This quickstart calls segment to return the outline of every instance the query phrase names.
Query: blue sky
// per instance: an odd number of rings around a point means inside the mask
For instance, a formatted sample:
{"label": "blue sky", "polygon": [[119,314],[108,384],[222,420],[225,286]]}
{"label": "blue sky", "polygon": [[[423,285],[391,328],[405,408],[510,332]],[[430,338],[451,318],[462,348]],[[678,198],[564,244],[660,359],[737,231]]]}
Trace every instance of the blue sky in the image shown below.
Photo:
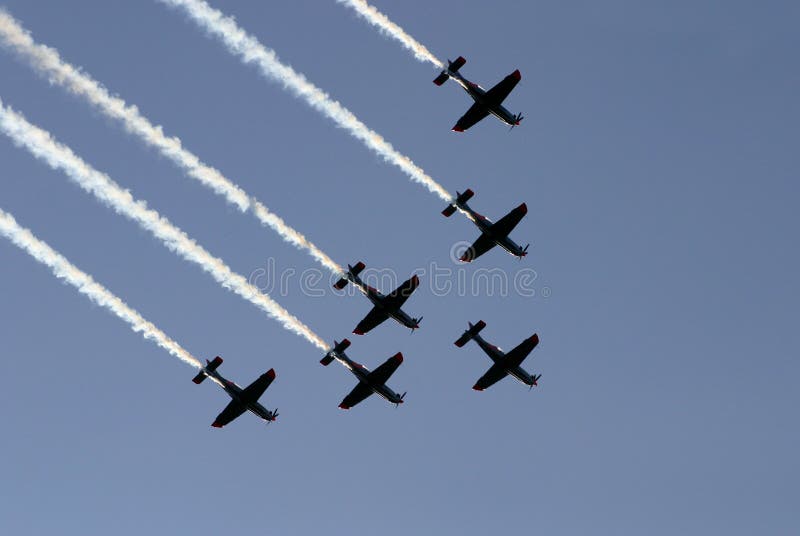
{"label": "blue sky", "polygon": [[[518,67],[523,78],[506,107],[527,117],[513,133],[491,117],[461,136],[448,130],[471,103],[452,82],[439,89],[430,82],[437,73],[334,2],[216,2],[279,56],[337,99],[450,190],[474,189],[474,208],[495,219],[524,200],[530,211],[512,236],[533,246],[523,262],[495,250],[465,268],[450,263],[450,247],[477,234],[464,218],[442,218],[443,203],[297,100],[241,63],[182,16],[156,2],[43,1],[6,0],[2,5],[46,44],[105,84],[304,233],[335,260],[395,270],[401,280],[434,264],[473,277],[480,268],[499,268],[510,277],[532,269],[535,296],[431,292],[427,276],[406,309],[425,320],[416,335],[389,323],[354,341],[350,355],[372,368],[399,350],[407,359],[389,383],[408,397],[398,410],[374,397],[346,413],[336,407],[355,381],[342,367],[320,367],[319,352],[112,212],[4,138],[0,140],[0,206],[201,358],[225,357],[222,373],[243,385],[273,366],[279,376],[262,401],[282,414],[270,428],[247,415],[221,431],[208,426],[227,400],[212,384],[192,385],[193,371],[78,294],[8,242],[0,240],[0,327],[6,378],[0,397],[5,430],[0,447],[0,532],[17,534],[263,531],[286,534],[368,532],[380,525],[386,534],[537,530],[549,534],[784,534],[798,531],[797,345],[793,336],[798,319],[797,184],[800,75],[795,67],[800,9],[791,2],[605,2],[496,2],[380,2],[376,5],[441,58],[467,57],[463,74],[487,87]],[[312,260],[180,173],[174,166],[82,102],[45,82],[6,51],[0,54],[0,97],[171,220],[245,276],[273,264],[279,271],[317,268]],[[536,331],[543,341],[523,365],[544,377],[532,392],[508,378],[482,394],[469,389],[491,363],[475,346],[452,346],[468,321],[486,320],[485,337],[507,350]],[[347,336],[370,306],[359,296],[308,296],[295,281],[277,300],[328,341]]]}

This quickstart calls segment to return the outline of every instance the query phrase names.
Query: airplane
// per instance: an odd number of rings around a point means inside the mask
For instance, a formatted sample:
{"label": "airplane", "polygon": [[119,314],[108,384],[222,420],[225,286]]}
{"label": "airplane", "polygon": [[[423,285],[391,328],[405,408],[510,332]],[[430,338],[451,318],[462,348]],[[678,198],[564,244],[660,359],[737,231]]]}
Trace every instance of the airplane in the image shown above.
{"label": "airplane", "polygon": [[221,428],[241,415],[247,410],[269,423],[275,420],[278,416],[277,409],[273,411],[268,410],[258,403],[259,398],[277,376],[273,368],[263,374],[244,389],[221,375],[216,370],[223,361],[222,357],[216,356],[213,361],[206,360],[207,365],[192,379],[195,384],[201,384],[208,376],[216,381],[228,394],[233,399],[215,419],[211,426],[217,428]]}
{"label": "airplane", "polygon": [[462,256],[459,260],[463,262],[471,262],[488,251],[497,244],[513,255],[519,258],[526,256],[529,244],[522,248],[509,238],[509,234],[521,220],[527,212],[527,207],[524,202],[495,223],[473,210],[466,202],[475,194],[470,188],[463,193],[456,192],[456,198],[441,212],[445,217],[449,217],[457,210],[461,210],[481,231],[481,235]]}
{"label": "airplane", "polygon": [[513,128],[519,125],[523,118],[522,114],[512,114],[501,104],[521,79],[520,71],[516,70],[487,91],[462,76],[458,71],[466,62],[466,58],[460,57],[454,61],[448,60],[448,67],[441,72],[433,81],[438,87],[451,78],[457,83],[470,95],[475,102],[458,121],[452,130],[456,132],[463,132],[490,114],[490,113]]}
{"label": "airplane", "polygon": [[334,341],[334,346],[323,358],[320,363],[326,367],[335,359],[351,371],[359,381],[355,387],[342,401],[339,406],[342,409],[350,409],[372,394],[376,393],[397,406],[402,403],[406,393],[399,395],[391,389],[385,383],[401,364],[404,356],[399,352],[393,356],[373,371],[369,371],[362,365],[350,359],[343,351],[351,345],[349,339],[344,339],[341,343]]}
{"label": "airplane", "polygon": [[530,388],[537,385],[541,375],[531,375],[520,367],[521,363],[536,346],[540,342],[537,333],[525,340],[516,347],[507,353],[484,340],[478,333],[487,325],[481,320],[475,325],[468,323],[469,327],[454,344],[458,347],[463,347],[468,341],[473,339],[494,362],[492,366],[473,386],[473,390],[482,391],[489,387],[509,374]]}
{"label": "airplane", "polygon": [[400,308],[419,285],[419,277],[415,275],[401,285],[394,291],[388,295],[384,295],[376,289],[365,283],[359,276],[365,267],[364,262],[359,262],[354,266],[348,265],[348,271],[334,284],[334,288],[341,290],[351,281],[374,305],[371,311],[359,323],[353,331],[354,334],[363,335],[390,317],[413,331],[418,328],[422,317],[412,318]]}

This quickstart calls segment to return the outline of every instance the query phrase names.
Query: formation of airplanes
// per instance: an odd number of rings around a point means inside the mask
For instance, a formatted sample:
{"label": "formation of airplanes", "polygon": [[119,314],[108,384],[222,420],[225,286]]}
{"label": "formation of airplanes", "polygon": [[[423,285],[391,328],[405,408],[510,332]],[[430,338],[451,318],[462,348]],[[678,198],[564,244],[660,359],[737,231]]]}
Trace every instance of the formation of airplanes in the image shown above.
{"label": "formation of airplanes", "polygon": [[[360,275],[366,267],[362,261],[353,266],[349,265],[333,287],[341,291],[350,283],[369,299],[373,307],[352,331],[357,335],[364,335],[390,318],[413,331],[420,327],[421,317],[412,317],[401,308],[420,285],[419,277],[414,275],[388,294],[384,294],[364,281]],[[521,259],[526,256],[529,245],[521,247],[508,236],[527,213],[527,206],[524,202],[495,222],[475,211],[467,203],[475,194],[470,188],[456,195],[441,213],[448,218],[458,211],[472,221],[481,234],[458,260],[467,263],[474,261],[496,246]],[[459,70],[467,61],[460,56],[438,75],[433,83],[440,86],[449,79],[455,80],[475,102],[451,130],[461,133],[491,114],[512,127],[519,125],[523,118],[521,114],[512,114],[501,104],[521,79],[520,71],[516,70],[487,91],[464,77]],[[406,393],[399,394],[385,384],[403,362],[403,354],[398,352],[372,371],[349,357],[345,351],[351,344],[348,338],[334,344],[319,362],[326,367],[336,360],[352,373],[359,382],[342,400],[338,407],[346,410],[354,407],[374,393],[396,406],[403,404]],[[454,343],[460,348],[473,339],[494,363],[472,388],[477,391],[483,391],[509,375],[530,388],[538,385],[541,374],[532,374],[520,367],[523,361],[539,343],[539,336],[535,334],[524,340],[507,353],[483,339],[480,333],[487,324],[482,320],[467,329]],[[274,422],[278,415],[277,410],[269,411],[257,401],[277,376],[272,368],[243,389],[220,375],[216,370],[224,360],[217,355],[192,380],[198,384],[210,377],[227,392],[232,400],[215,419],[211,426],[221,428],[249,410],[267,423]]]}

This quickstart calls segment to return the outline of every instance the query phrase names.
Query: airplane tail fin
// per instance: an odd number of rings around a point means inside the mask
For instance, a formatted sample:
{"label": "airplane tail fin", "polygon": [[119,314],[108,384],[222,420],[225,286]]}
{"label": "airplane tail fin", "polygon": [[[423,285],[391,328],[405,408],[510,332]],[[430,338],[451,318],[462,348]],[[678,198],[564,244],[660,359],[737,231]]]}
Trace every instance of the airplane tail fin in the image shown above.
{"label": "airplane tail fin", "polygon": [[477,324],[473,325],[474,324],[469,323],[469,329],[465,331],[462,335],[454,344],[458,347],[463,347],[466,343],[474,338],[486,325],[485,321],[480,320]]}
{"label": "airplane tail fin", "polygon": [[206,378],[208,376],[208,372],[213,372],[222,364],[223,360],[220,356],[216,356],[213,361],[206,360],[207,364],[192,380],[195,384],[199,384],[203,382]]}
{"label": "airplane tail fin", "polygon": [[466,202],[474,196],[474,192],[470,189],[468,189],[462,193],[457,192],[456,198],[441,212],[446,217],[450,217],[457,210],[458,206]]}

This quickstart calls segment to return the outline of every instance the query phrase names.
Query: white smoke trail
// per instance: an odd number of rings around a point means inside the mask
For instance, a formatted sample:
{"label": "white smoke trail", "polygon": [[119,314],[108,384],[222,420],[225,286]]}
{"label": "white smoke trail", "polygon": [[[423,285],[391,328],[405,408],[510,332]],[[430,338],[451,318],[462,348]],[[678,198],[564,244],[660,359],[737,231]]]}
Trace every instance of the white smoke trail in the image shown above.
{"label": "white smoke trail", "polygon": [[257,39],[238,27],[234,19],[211,7],[204,0],[157,0],[170,6],[182,8],[195,22],[212,35],[220,39],[230,52],[238,56],[246,63],[254,63],[262,75],[268,79],[279,81],[296,96],[304,100],[307,104],[330,119],[388,162],[398,167],[414,181],[419,183],[448,203],[453,198],[444,188],[428,175],[409,158],[399,152],[381,136],[370,129],[351,112],[309,81],[301,74],[279,61],[275,52],[263,46]]}
{"label": "white smoke trail", "polygon": [[301,336],[322,350],[327,350],[327,346],[321,338],[267,295],[262,293],[241,275],[234,272],[220,259],[213,256],[155,210],[148,208],[145,202],[134,199],[130,192],[123,189],[106,175],[96,170],[77,156],[67,147],[56,142],[49,133],[29,123],[24,117],[7,107],[0,100],[0,131],[10,137],[17,145],[21,146],[54,169],[59,169],[82,188],[119,213],[131,219],[162,241],[168,248],[187,260],[198,264],[220,284],[257,306],[289,330]]}
{"label": "white smoke trail", "polygon": [[393,38],[402,44],[403,47],[412,52],[417,60],[430,63],[439,68],[444,68],[444,64],[436,57],[424,46],[409,35],[404,30],[373,6],[369,5],[365,0],[337,0],[338,2],[351,8],[359,15],[386,35]]}
{"label": "white smoke trail", "polygon": [[197,156],[184,148],[179,138],[166,136],[161,127],[154,125],[143,116],[135,106],[129,105],[121,98],[111,95],[105,87],[85,73],[61,59],[57,51],[49,47],[36,43],[28,32],[9,14],[0,9],[0,43],[17,53],[52,83],[64,87],[67,91],[85,98],[102,113],[123,123],[124,127],[178,166],[189,176],[197,180],[236,206],[243,212],[250,211],[265,225],[277,232],[285,241],[308,252],[315,260],[334,273],[341,273],[343,269],[303,235],[291,227],[254,197],[249,195],[216,169],[203,163]]}
{"label": "white smoke trail", "polygon": [[134,332],[141,333],[145,339],[152,340],[159,346],[182,361],[196,368],[201,368],[201,363],[185,349],[103,286],[95,281],[91,276],[80,270],[47,244],[36,237],[31,231],[20,226],[11,215],[0,209],[0,234],[25,251],[36,260],[50,268],[55,276],[70,284],[96,304],[110,311],[128,324]]}

